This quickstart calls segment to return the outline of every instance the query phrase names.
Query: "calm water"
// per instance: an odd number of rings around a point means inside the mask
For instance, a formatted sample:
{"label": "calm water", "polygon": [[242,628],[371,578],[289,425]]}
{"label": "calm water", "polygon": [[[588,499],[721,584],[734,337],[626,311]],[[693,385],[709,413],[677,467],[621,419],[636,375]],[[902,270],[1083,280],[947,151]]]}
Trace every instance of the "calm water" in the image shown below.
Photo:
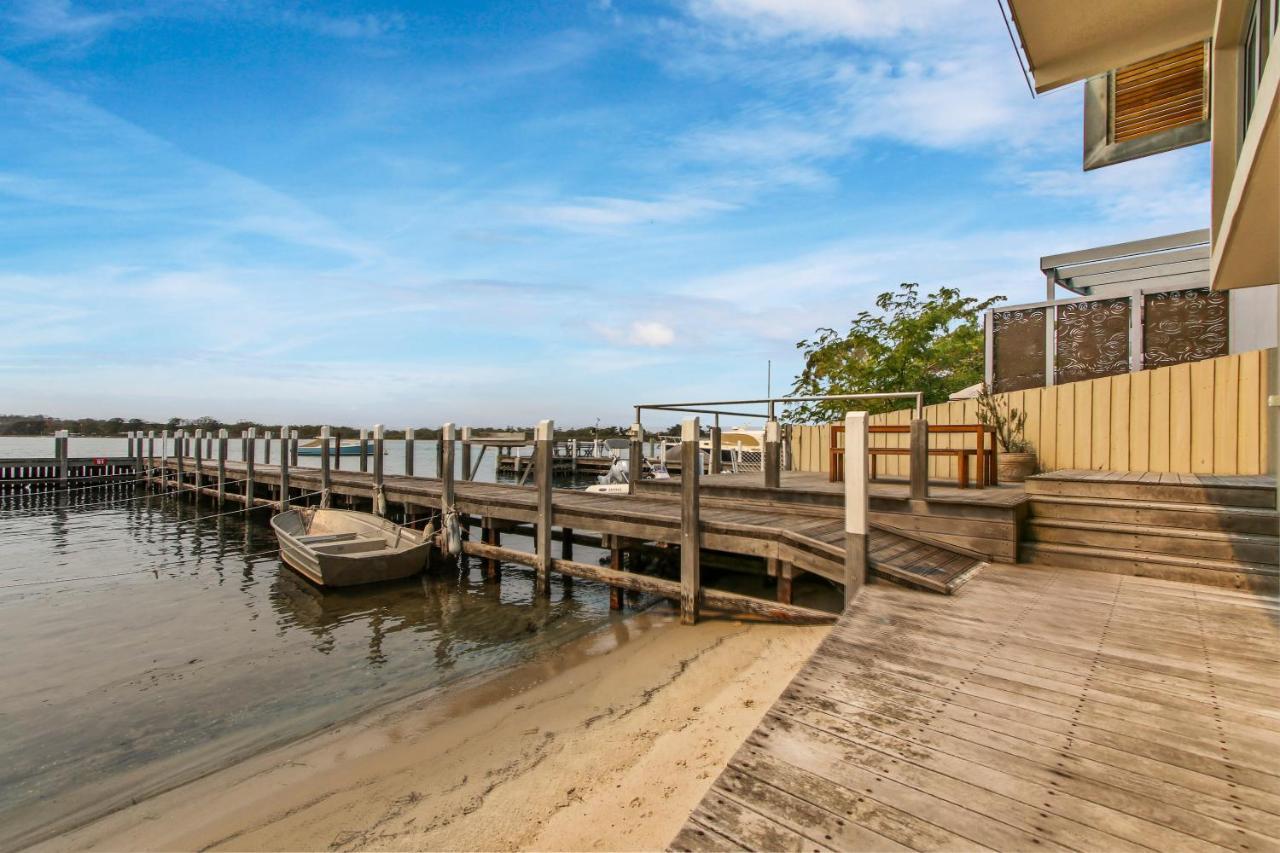
{"label": "calm water", "polygon": [[[82,820],[399,697],[551,654],[564,643],[620,617],[609,612],[607,589],[596,584],[554,582],[550,600],[535,600],[530,569],[506,565],[501,583],[484,582],[478,563],[368,590],[323,592],[294,576],[271,551],[277,544],[265,523],[246,524],[239,513],[213,518],[216,508],[165,497],[143,497],[126,487],[53,496],[0,497],[0,746],[0,847],[14,847],[38,834]],[[0,456],[50,456],[50,439],[0,439]],[[124,441],[71,439],[71,455],[121,454]],[[419,441],[416,472],[432,473],[434,447]],[[387,457],[388,473],[403,469],[402,444]],[[578,545],[576,559],[599,560],[601,552]],[[510,535],[503,542],[531,550],[530,542]],[[492,452],[482,478],[492,480]]]}

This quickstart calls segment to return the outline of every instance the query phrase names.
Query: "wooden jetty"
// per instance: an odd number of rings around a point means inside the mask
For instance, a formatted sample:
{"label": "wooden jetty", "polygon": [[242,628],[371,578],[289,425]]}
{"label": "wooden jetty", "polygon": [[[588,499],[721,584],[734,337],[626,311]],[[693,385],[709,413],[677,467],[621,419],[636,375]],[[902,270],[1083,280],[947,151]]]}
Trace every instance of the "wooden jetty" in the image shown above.
{"label": "wooden jetty", "polygon": [[931,596],[885,583],[867,588],[852,605],[735,755],[671,844],[673,850],[1274,850],[1280,848],[1280,779],[1273,759],[1280,749],[1280,716],[1274,699],[1280,672],[1280,605],[1275,598],[1191,584],[1071,569],[996,566],[951,597]]}

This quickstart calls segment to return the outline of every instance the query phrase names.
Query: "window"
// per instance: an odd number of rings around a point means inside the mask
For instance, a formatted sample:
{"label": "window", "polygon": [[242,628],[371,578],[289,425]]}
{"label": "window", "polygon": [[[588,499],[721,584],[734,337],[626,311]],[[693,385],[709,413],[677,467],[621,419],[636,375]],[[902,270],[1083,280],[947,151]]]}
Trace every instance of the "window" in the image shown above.
{"label": "window", "polygon": [[1257,95],[1272,43],[1275,38],[1277,19],[1280,15],[1278,0],[1254,0],[1245,30],[1241,53],[1241,118],[1240,141],[1242,146],[1257,100]]}

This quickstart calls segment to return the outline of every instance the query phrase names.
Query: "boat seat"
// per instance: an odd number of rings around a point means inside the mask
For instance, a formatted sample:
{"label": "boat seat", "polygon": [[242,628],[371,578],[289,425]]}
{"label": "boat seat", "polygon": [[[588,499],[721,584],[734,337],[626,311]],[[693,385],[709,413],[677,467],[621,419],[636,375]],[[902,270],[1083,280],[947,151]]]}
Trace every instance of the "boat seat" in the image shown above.
{"label": "boat seat", "polygon": [[313,548],[318,553],[336,555],[355,554],[382,550],[387,548],[387,542],[381,537],[357,536],[346,540],[322,544]]}
{"label": "boat seat", "polygon": [[295,537],[298,542],[308,544],[312,544],[353,539],[359,535],[351,531],[343,533],[321,534],[306,535]]}

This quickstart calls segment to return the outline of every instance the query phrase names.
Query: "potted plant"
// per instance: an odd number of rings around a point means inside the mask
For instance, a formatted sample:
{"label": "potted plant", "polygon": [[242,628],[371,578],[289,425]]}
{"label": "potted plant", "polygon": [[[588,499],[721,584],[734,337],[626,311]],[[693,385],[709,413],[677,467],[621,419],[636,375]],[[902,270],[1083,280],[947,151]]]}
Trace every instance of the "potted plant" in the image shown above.
{"label": "potted plant", "polygon": [[1022,482],[1036,471],[1037,460],[1035,452],[1025,436],[1026,412],[1012,407],[1007,397],[995,395],[984,382],[978,397],[978,418],[981,423],[993,429],[1000,449],[998,475],[1002,482]]}

